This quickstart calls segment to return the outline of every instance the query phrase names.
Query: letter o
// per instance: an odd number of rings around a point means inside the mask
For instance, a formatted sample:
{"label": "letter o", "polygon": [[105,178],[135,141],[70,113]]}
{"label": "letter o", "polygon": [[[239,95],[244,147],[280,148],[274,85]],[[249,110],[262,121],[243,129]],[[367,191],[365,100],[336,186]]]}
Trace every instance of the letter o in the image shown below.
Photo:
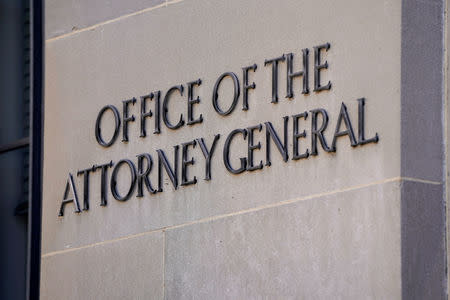
{"label": "letter o", "polygon": [[[226,72],[221,75],[216,82],[214,86],[212,100],[214,108],[216,112],[223,116],[230,114],[233,111],[237,104],[240,93],[240,89],[239,80],[236,74],[232,72]],[[223,79],[228,76],[231,77],[233,81],[234,85],[234,98],[232,103],[229,109],[225,111],[224,111],[220,108],[217,102],[218,98],[218,90],[219,86]]]}
{"label": "letter o", "polygon": [[[108,147],[112,145],[114,143],[118,136],[121,121],[120,120],[119,112],[118,111],[116,107],[112,105],[107,105],[101,109],[97,117],[95,128],[95,133],[96,139],[99,144],[104,147]],[[101,135],[101,130],[100,125],[103,114],[108,110],[112,111],[114,115],[115,125],[114,133],[110,141],[109,142],[105,142]]]}
{"label": "letter o", "polygon": [[[111,178],[111,192],[115,199],[119,201],[127,201],[131,196],[133,192],[136,182],[137,177],[136,176],[136,170],[134,165],[131,161],[127,159],[123,159],[118,162],[115,166],[112,173]],[[119,195],[118,191],[117,190],[117,179],[116,181],[117,174],[122,164],[127,164],[129,167],[131,175],[131,180],[130,187],[126,195],[124,196]]]}

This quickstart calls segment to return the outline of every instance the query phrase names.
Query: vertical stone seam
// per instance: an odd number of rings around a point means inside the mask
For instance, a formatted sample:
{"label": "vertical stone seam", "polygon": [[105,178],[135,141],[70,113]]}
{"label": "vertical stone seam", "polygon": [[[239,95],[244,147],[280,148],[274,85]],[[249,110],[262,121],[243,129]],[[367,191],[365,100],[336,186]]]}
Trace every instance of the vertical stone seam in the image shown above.
{"label": "vertical stone seam", "polygon": [[450,285],[450,281],[448,273],[449,267],[449,263],[450,259],[448,250],[449,248],[449,201],[450,201],[448,192],[449,188],[449,141],[448,136],[449,132],[448,127],[448,108],[448,73],[449,71],[448,60],[448,4],[449,0],[444,1],[444,9],[443,48],[444,49],[443,53],[444,57],[443,58],[444,62],[443,69],[443,115],[444,145],[444,164],[443,168],[444,176],[445,183],[444,188],[445,210],[446,214],[446,236],[445,250],[447,255],[446,258],[446,270],[447,284],[445,288],[446,298],[450,300],[448,291]]}
{"label": "vertical stone seam", "polygon": [[162,230],[163,241],[162,245],[163,243],[162,252],[163,250],[162,257],[162,264],[163,268],[162,273],[163,271],[162,278],[162,299],[164,300],[165,298],[165,280],[166,262],[166,258],[165,260],[166,252],[166,231],[164,230]]}

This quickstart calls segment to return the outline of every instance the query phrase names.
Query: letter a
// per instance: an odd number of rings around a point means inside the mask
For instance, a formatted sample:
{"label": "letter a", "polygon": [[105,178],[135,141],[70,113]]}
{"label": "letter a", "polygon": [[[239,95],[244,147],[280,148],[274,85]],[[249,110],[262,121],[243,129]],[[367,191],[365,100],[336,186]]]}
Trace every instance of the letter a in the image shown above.
{"label": "letter a", "polygon": [[[71,202],[74,202],[75,207],[75,211],[76,213],[80,213],[81,211],[79,203],[75,186],[73,181],[73,177],[71,173],[69,173],[69,177],[67,181],[63,198],[62,202],[60,207],[59,216],[63,216],[64,214],[64,209],[65,205]],[[68,198],[70,189],[72,189],[73,194],[73,198]]]}

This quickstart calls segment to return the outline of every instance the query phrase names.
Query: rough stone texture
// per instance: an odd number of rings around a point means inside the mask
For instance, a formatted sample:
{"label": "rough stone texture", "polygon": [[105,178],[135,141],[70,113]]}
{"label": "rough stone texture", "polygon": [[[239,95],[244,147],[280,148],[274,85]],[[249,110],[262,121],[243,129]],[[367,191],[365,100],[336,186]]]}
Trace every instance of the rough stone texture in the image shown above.
{"label": "rough stone texture", "polygon": [[165,0],[110,0],[106,1],[102,0],[45,0],[45,35],[46,39],[52,38],[69,32],[87,27],[115,18],[147,8],[152,7],[165,2]]}
{"label": "rough stone texture", "polygon": [[41,299],[49,300],[92,299],[163,299],[163,232],[157,232],[140,236],[75,250],[42,258],[41,271],[42,276],[41,285]]}
{"label": "rough stone texture", "polygon": [[392,182],[267,209],[167,231],[166,240],[165,293],[166,299],[374,299],[401,299],[400,240],[400,195],[399,182]]}
{"label": "rough stone texture", "polygon": [[443,195],[443,185],[430,184],[413,182],[402,182],[401,194],[402,204],[401,212],[402,234],[402,293],[403,299],[446,299],[446,263],[445,230],[446,226],[445,219],[445,201]]}
{"label": "rough stone texture", "polygon": [[[46,96],[43,225],[43,253],[84,245],[260,206],[300,197],[371,183],[400,175],[400,2],[350,0],[344,6],[335,1],[268,1],[261,5],[260,1],[212,1],[195,0],[176,3],[46,43]],[[229,131],[270,121],[281,134],[282,117],[317,108],[327,108],[331,122],[325,134],[330,144],[342,100],[346,103],[355,127],[357,123],[357,100],[366,97],[366,134],[368,138],[378,132],[381,142],[352,148],[346,136],[338,140],[336,153],[332,154],[319,150],[319,156],[285,163],[272,143],[272,166],[261,170],[236,176],[226,171],[222,159],[223,146]],[[162,148],[172,160],[173,146],[203,136],[210,145],[214,133],[221,134],[212,164],[212,181],[204,181],[204,162],[199,146],[190,152],[197,162],[190,171],[199,179],[198,184],[179,188],[175,191],[168,181],[163,192],[140,199],[133,197],[127,202],[116,202],[108,190],[108,207],[100,207],[100,172],[91,175],[91,209],[87,212],[75,215],[70,204],[63,219],[57,216],[68,174],[98,164],[126,158],[136,161],[136,154],[148,152],[155,157],[155,150]],[[122,109],[122,100],[141,96],[160,89],[164,94],[172,85],[189,82],[198,78],[204,80],[196,92],[202,101],[196,108],[196,114],[203,113],[204,123],[185,127],[175,131],[162,127],[162,134],[139,138],[139,122],[129,123],[129,144],[118,141],[107,150],[96,143],[94,127],[98,112],[104,105],[112,104]],[[295,53],[295,69],[300,69],[299,55],[303,48],[309,48],[312,56],[313,47],[330,41],[332,47],[324,57],[329,63],[329,70],[323,72],[322,80],[333,82],[332,90],[305,96],[300,93],[300,80],[295,81],[295,97],[291,101],[285,98],[286,64],[280,64],[279,89],[280,103],[271,105],[271,69],[264,66],[264,60],[291,52]],[[250,75],[257,87],[250,94],[250,111],[241,111],[242,96],[235,111],[227,117],[221,117],[212,109],[211,98],[214,82],[224,71],[234,71],[241,79],[243,66],[258,63],[258,70]],[[237,138],[232,147],[232,160],[235,165],[246,152],[247,142]],[[174,97],[171,101],[170,119],[174,119],[180,112],[186,113],[185,98]],[[308,136],[300,142],[301,149],[310,148],[310,119],[301,123]],[[254,137],[262,143],[262,151],[255,151],[255,162],[265,158],[264,131]],[[310,88],[313,88],[313,55],[310,59]],[[81,197],[82,191],[82,178],[74,176]],[[290,130],[288,154],[292,157],[292,136]],[[139,108],[137,103],[129,112],[138,116]],[[153,131],[153,119],[148,119],[148,132]],[[150,177],[155,184],[157,172],[155,168]],[[312,11],[321,11],[319,19]]]}

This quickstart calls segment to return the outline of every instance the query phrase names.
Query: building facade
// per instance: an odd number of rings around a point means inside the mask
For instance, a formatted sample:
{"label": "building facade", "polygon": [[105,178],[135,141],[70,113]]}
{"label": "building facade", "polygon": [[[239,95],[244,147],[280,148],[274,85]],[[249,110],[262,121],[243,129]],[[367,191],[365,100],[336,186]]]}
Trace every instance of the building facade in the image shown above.
{"label": "building facade", "polygon": [[41,270],[40,297],[44,299],[440,299],[448,298],[447,247],[448,124],[448,33],[446,1],[428,0],[363,1],[291,0],[271,1],[163,0],[139,1],[47,1],[45,9],[45,82]]}

